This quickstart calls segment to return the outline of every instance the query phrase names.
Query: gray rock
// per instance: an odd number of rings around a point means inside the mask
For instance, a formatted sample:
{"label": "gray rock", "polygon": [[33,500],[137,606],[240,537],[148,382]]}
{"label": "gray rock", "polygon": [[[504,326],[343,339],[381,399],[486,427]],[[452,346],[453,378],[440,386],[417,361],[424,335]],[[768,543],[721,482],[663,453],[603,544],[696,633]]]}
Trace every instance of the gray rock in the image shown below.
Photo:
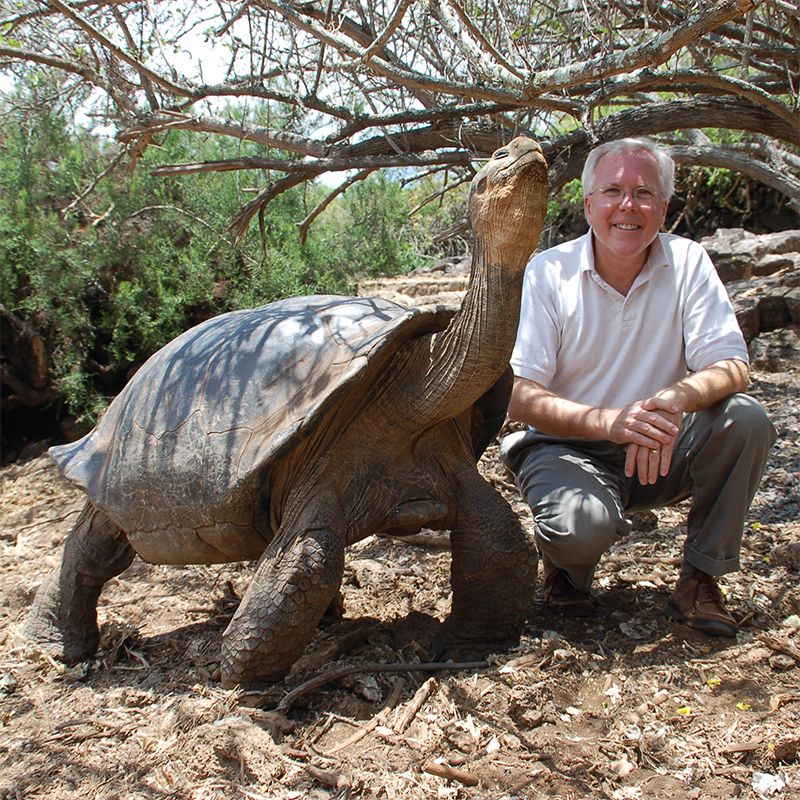
{"label": "gray rock", "polygon": [[800,338],[795,327],[789,326],[761,334],[750,342],[749,349],[751,365],[757,369],[767,372],[776,372],[789,371],[796,368],[800,363]]}
{"label": "gray rock", "polygon": [[752,267],[752,274],[756,276],[770,275],[785,269],[790,270],[800,268],[800,253],[789,253],[785,254],[771,253],[760,258]]}
{"label": "gray rock", "polygon": [[714,235],[703,238],[700,242],[709,253],[722,280],[726,283],[746,279],[754,275],[760,276],[773,274],[783,269],[797,269],[800,264],[800,230],[791,230],[758,235],[741,229],[719,229]]}
{"label": "gray rock", "polygon": [[755,277],[730,283],[726,288],[733,304],[739,324],[745,339],[749,343],[761,333],[777,329],[797,322],[800,311],[800,290],[794,284],[800,280],[800,270],[793,269],[762,277]]}

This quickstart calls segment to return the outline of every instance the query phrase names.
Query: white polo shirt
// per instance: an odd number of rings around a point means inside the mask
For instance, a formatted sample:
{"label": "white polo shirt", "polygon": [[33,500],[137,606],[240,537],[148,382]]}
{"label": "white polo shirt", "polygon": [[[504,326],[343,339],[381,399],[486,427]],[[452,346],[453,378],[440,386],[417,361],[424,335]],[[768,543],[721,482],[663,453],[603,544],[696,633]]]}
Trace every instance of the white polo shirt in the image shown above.
{"label": "white polo shirt", "polygon": [[648,397],[692,371],[697,371],[725,358],[748,362],[747,348],[725,289],[706,251],[694,241],[670,234],[659,234],[651,246],[648,261],[625,297],[596,273],[590,233],[542,252],[531,259],[525,272],[519,329],[510,364],[515,374],[541,384],[562,397],[597,407],[615,408]]}

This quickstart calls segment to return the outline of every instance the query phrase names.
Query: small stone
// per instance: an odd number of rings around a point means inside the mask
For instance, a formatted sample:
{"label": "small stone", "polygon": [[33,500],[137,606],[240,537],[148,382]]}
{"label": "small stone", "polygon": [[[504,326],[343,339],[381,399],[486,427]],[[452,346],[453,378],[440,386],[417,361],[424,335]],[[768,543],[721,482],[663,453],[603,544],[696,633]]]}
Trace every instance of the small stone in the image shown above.
{"label": "small stone", "polygon": [[764,798],[769,797],[782,792],[786,785],[786,783],[780,775],[758,772],[754,772],[752,778],[752,788],[760,797]]}
{"label": "small stone", "polygon": [[770,553],[770,563],[776,566],[783,566],[796,571],[800,571],[800,542],[789,542],[775,546]]}
{"label": "small stone", "polygon": [[11,673],[7,671],[0,679],[0,693],[7,695],[14,693],[18,687],[18,683],[16,677]]}
{"label": "small stone", "polygon": [[769,658],[770,667],[774,670],[779,671],[785,671],[794,668],[795,664],[795,659],[788,655],[784,654],[775,654]]}
{"label": "small stone", "polygon": [[628,637],[635,640],[642,640],[646,635],[641,626],[637,625],[635,622],[620,622],[618,626],[621,632]]}
{"label": "small stone", "polygon": [[629,760],[626,754],[624,754],[617,760],[611,762],[609,766],[614,772],[618,778],[624,778],[636,769],[635,765]]}
{"label": "small stone", "polygon": [[625,730],[625,734],[626,738],[633,741],[639,741],[642,737],[642,732],[638,725],[631,725]]}
{"label": "small stone", "polygon": [[656,691],[652,699],[653,704],[658,705],[662,704],[669,699],[669,693],[665,689],[661,689]]}
{"label": "small stone", "polygon": [[773,757],[776,763],[789,763],[797,761],[800,753],[800,735],[795,735],[786,737],[774,743]]}

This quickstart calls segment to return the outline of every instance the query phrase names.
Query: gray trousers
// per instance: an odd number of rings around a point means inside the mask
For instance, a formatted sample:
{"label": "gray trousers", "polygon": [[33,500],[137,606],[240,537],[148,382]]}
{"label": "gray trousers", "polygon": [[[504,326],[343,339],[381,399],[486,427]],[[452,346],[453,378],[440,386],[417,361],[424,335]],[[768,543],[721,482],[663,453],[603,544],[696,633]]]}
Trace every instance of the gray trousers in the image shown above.
{"label": "gray trousers", "polygon": [[762,406],[748,395],[735,394],[706,410],[687,415],[676,443],[669,474],[644,487],[635,476],[627,479],[624,472],[626,446],[608,442],[558,438],[534,431],[512,434],[503,440],[500,455],[515,475],[518,487],[533,511],[538,549],[567,574],[578,590],[589,591],[597,564],[609,547],[629,532],[631,525],[624,513],[666,506],[691,498],[683,560],[709,574],[718,576],[737,570],[746,513],[759,484],[769,451],[777,435]]}

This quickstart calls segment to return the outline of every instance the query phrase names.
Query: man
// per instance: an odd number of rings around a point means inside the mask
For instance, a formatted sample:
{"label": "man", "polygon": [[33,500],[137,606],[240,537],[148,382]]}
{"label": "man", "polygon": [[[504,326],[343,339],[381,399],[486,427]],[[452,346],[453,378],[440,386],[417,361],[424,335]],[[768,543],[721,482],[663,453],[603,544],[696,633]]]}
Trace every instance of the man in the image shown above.
{"label": "man", "polygon": [[583,172],[584,210],[591,229],[586,235],[533,256],[526,271],[518,336],[511,362],[516,377],[508,415],[531,426],[529,430],[506,437],[501,450],[535,516],[537,542],[543,561],[545,602],[556,611],[581,616],[594,610],[590,589],[597,562],[608,548],[631,529],[626,512],[669,505],[691,497],[682,568],[667,607],[668,615],[712,636],[735,636],[738,624],[725,607],[715,578],[737,569],[745,517],[776,434],[761,405],[743,393],[749,379],[747,350],[730,301],[703,247],[682,237],[660,233],[674,185],[674,165],[668,153],[647,139],[625,139],[604,144],[590,153]]}

